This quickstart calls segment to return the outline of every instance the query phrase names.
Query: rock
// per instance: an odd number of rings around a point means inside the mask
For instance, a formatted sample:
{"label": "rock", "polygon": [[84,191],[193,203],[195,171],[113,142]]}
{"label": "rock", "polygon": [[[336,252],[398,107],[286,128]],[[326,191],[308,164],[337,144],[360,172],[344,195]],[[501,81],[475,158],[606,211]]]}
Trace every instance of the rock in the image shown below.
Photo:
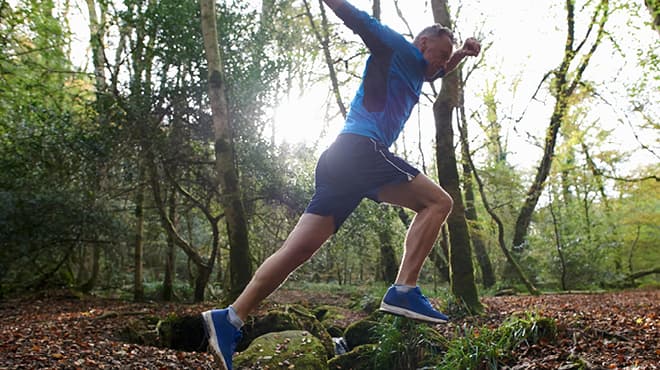
{"label": "rock", "polygon": [[245,351],[239,353],[234,356],[234,368],[239,369],[285,369],[308,370],[328,370],[326,349],[320,340],[307,331],[301,330],[289,330],[287,331],[267,333],[255,339]]}
{"label": "rock", "polygon": [[374,357],[377,344],[366,344],[355,347],[348,353],[333,358],[328,361],[328,368],[331,370],[374,370]]}
{"label": "rock", "polygon": [[329,305],[321,305],[323,306],[316,307],[313,312],[314,316],[321,322],[328,332],[331,337],[341,337],[346,328],[345,324],[346,320],[346,312],[350,310],[345,308]]}
{"label": "rock", "polygon": [[378,326],[378,322],[367,320],[361,320],[349,325],[345,331],[343,336],[351,350],[356,347],[365,344],[372,344],[378,342],[378,336],[374,329]]}
{"label": "rock", "polygon": [[289,330],[305,330],[309,332],[320,340],[326,350],[327,357],[334,356],[334,344],[330,335],[324,326],[315,316],[304,307],[297,305],[287,305],[283,309],[270,311],[264,316],[255,318],[245,324],[243,331],[245,335],[237,347],[237,351],[241,351],[247,348],[254,339],[267,333],[284,331]]}

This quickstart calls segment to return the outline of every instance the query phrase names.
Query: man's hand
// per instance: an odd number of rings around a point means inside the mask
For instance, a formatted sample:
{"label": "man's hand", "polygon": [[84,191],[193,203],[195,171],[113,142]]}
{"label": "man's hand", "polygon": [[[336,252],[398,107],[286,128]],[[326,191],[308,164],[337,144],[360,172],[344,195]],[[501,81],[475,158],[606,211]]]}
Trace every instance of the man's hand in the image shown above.
{"label": "man's hand", "polygon": [[466,39],[462,48],[454,52],[447,63],[445,69],[445,75],[449,73],[454,70],[465,57],[470,56],[477,56],[480,52],[481,46],[478,40],[472,37]]}
{"label": "man's hand", "polygon": [[476,56],[480,53],[481,46],[478,40],[472,37],[466,39],[462,48],[463,53],[467,56]]}

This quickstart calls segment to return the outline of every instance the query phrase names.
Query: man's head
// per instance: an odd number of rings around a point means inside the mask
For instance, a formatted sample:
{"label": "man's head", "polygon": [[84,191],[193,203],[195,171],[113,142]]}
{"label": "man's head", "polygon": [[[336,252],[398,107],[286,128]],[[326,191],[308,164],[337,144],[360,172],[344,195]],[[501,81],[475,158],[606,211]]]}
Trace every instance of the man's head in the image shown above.
{"label": "man's head", "polygon": [[428,81],[432,81],[440,69],[446,69],[446,65],[453,52],[453,48],[454,38],[451,30],[439,24],[435,24],[422,30],[417,36],[413,42],[420,50],[428,64],[425,76]]}

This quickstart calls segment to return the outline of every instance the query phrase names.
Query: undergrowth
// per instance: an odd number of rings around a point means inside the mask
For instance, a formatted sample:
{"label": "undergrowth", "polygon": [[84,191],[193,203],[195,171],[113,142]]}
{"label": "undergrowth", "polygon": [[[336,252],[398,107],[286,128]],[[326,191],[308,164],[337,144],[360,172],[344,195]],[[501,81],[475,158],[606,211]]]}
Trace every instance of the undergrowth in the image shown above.
{"label": "undergrowth", "polygon": [[556,325],[553,319],[542,317],[534,313],[527,313],[522,316],[513,316],[509,318],[498,327],[492,329],[485,326],[458,328],[454,339],[449,340],[443,337],[429,325],[422,325],[415,321],[399,317],[383,317],[375,329],[380,339],[374,355],[374,366],[378,369],[396,369],[400,370],[421,369],[453,370],[458,369],[498,369],[508,360],[512,350],[524,343],[533,344],[543,340],[553,340],[556,335]]}
{"label": "undergrowth", "polygon": [[494,330],[487,327],[471,328],[459,328],[455,339],[446,342],[446,352],[441,363],[436,369],[498,369],[504,360],[508,359],[512,350],[523,343],[533,344],[543,340],[553,340],[556,335],[556,325],[553,319],[542,317],[534,313],[526,313],[523,317],[513,316],[509,318]]}

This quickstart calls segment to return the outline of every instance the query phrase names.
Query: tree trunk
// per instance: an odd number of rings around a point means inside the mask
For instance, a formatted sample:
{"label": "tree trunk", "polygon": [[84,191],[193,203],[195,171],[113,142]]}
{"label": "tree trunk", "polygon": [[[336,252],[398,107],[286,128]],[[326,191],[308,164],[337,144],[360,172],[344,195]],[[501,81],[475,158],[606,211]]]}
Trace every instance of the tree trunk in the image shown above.
{"label": "tree trunk", "polygon": [[[566,0],[567,16],[567,33],[563,60],[559,67],[554,71],[554,79],[552,92],[556,100],[551,118],[546,133],[543,157],[538,167],[534,180],[528,189],[527,194],[518,216],[514,230],[513,243],[514,250],[524,246],[534,210],[544,189],[546,180],[550,172],[560,126],[568,113],[570,99],[576,88],[581,82],[581,78],[590,60],[601,41],[604,34],[604,27],[608,17],[609,0],[601,0],[595,10],[583,40],[575,46],[575,12],[573,0]],[[585,46],[593,27],[598,27],[597,34],[589,49],[584,55],[580,55],[580,62],[574,71],[569,71],[572,62],[576,59],[581,48]]]}
{"label": "tree trunk", "polygon": [[392,230],[387,226],[380,228],[378,233],[380,245],[380,263],[378,267],[379,271],[378,276],[381,281],[391,283],[395,281],[398,270],[398,265],[394,249]]}
{"label": "tree trunk", "polygon": [[232,127],[226,95],[223,68],[218,41],[215,4],[214,0],[201,0],[201,25],[208,68],[208,86],[214,132],[216,163],[216,171],[218,176],[221,192],[221,201],[225,214],[225,218],[230,248],[229,267],[230,280],[229,299],[232,300],[238,297],[248,283],[252,275],[252,270],[249,249],[247,222],[238,181],[238,172],[235,158]]}
{"label": "tree trunk", "polygon": [[464,108],[462,105],[459,110],[460,114],[459,118],[463,123],[459,127],[461,138],[461,148],[463,159],[463,180],[465,191],[465,209],[466,219],[472,222],[472,232],[470,232],[471,239],[477,261],[479,265],[482,275],[482,282],[485,288],[491,288],[495,283],[495,276],[489,256],[484,242],[481,236],[481,229],[478,223],[477,211],[475,205],[475,199],[472,178],[472,170],[466,158],[470,155],[470,148],[469,146],[466,117]]}
{"label": "tree trunk", "polygon": [[339,109],[344,119],[348,113],[342,100],[339,87],[339,83],[334,66],[334,62],[330,50],[329,26],[325,12],[325,7],[322,0],[319,0],[319,3],[321,11],[322,29],[320,31],[314,22],[314,18],[311,12],[311,8],[307,0],[303,0],[303,3],[306,9],[306,14],[309,20],[313,32],[317,40],[321,45],[328,70],[332,86],[332,90]]}
{"label": "tree trunk", "polygon": [[[105,30],[104,26],[105,20],[105,7],[103,3],[99,3],[100,9],[100,16],[97,12],[95,0],[86,0],[88,10],[90,38],[90,45],[92,50],[95,80],[95,86],[97,122],[103,127],[108,123],[108,114],[109,96],[107,96],[107,82],[104,69],[106,64],[104,45],[104,40]],[[87,293],[91,291],[96,284],[99,274],[100,245],[96,242],[92,247],[92,269],[90,277],[80,288],[82,292]],[[107,165],[104,158],[98,161],[97,170],[98,182],[93,197],[94,208],[101,208],[99,194],[106,188],[107,172]]]}
{"label": "tree trunk", "polygon": [[[174,297],[175,266],[175,256],[176,249],[174,240],[168,232],[167,239],[167,245],[165,269],[163,284],[162,299],[165,301],[171,301]],[[169,200],[169,218],[172,222],[173,226],[177,229],[178,221],[178,216],[176,210],[176,191],[174,186],[172,185]]]}
{"label": "tree trunk", "polygon": [[[452,127],[453,110],[458,105],[459,93],[459,69],[443,77],[441,90],[433,105],[433,109],[436,128],[436,155],[440,185],[447,191],[454,201],[454,207],[447,220],[450,238],[449,259],[450,266],[451,290],[454,295],[461,300],[472,313],[478,313],[484,310],[480,303],[474,278],[470,240],[461,190],[453,142],[454,133]],[[432,3],[434,19],[445,26],[450,26],[449,15],[446,0],[434,0]]]}
{"label": "tree trunk", "polygon": [[198,275],[195,281],[195,291],[194,302],[202,302],[204,298],[204,291],[214,264],[215,259],[218,252],[218,237],[217,218],[210,217],[208,210],[202,209],[210,223],[213,233],[212,251],[208,262],[199,254],[197,249],[184,240],[175,228],[174,224],[170,218],[163,200],[157,167],[153,152],[147,148],[146,153],[147,167],[155,205],[161,220],[161,224],[175,244],[179,246],[196,266]]}
{"label": "tree trunk", "polygon": [[372,7],[372,14],[373,18],[380,20],[381,14],[381,1],[379,0],[373,0]]}
{"label": "tree trunk", "polygon": [[134,301],[140,301],[144,300],[143,271],[143,244],[144,222],[144,186],[146,180],[145,177],[145,164],[138,160],[138,185],[136,197],[135,214],[135,223],[136,221],[135,232],[134,261]]}
{"label": "tree trunk", "polygon": [[511,253],[506,246],[504,235],[504,224],[491,207],[485,193],[483,184],[477,172],[470,155],[465,159],[467,159],[473,171],[475,180],[477,184],[484,206],[491,217],[496,223],[498,230],[498,242],[499,246],[506,258],[514,273],[518,276],[520,280],[526,287],[530,294],[537,295],[540,293],[533,284],[527,277]]}
{"label": "tree trunk", "polygon": [[568,289],[567,284],[567,267],[565,257],[563,251],[563,245],[561,235],[559,228],[559,223],[556,215],[554,211],[553,202],[551,197],[549,205],[549,210],[552,218],[553,224],[553,229],[555,236],[555,242],[558,255],[560,261],[561,273],[560,280],[561,288],[564,292]]}
{"label": "tree trunk", "polygon": [[[435,268],[437,274],[439,274],[441,281],[446,282],[450,281],[449,270],[449,266],[446,259],[440,251],[442,250],[442,245],[446,243],[440,242],[440,248],[434,247],[429,255],[429,258],[433,264]],[[444,238],[444,232],[443,235]]]}

